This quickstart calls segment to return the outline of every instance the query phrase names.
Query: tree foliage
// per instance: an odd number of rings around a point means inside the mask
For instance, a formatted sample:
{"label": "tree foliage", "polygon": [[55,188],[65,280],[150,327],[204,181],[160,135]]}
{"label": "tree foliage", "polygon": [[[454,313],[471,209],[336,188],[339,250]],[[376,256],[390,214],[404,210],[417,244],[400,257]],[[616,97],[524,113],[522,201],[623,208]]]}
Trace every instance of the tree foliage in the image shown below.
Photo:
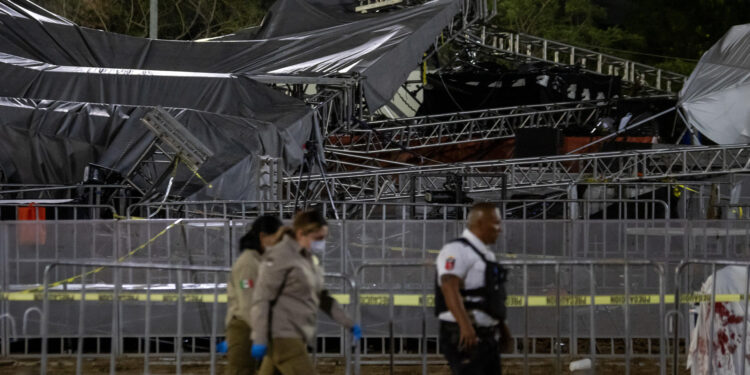
{"label": "tree foliage", "polygon": [[[522,32],[585,47],[655,65],[662,68],[688,74],[692,71],[698,58],[733,25],[750,22],[750,1],[746,0],[576,0],[498,0],[499,17],[495,20],[498,25],[511,31]],[[617,5],[617,23],[612,24],[612,17],[601,4]]]}
{"label": "tree foliage", "polygon": [[[159,38],[168,39],[182,39],[191,40],[227,34],[243,28],[259,24],[270,4],[264,0],[159,0]],[[149,0],[37,0],[38,4],[83,26],[136,36],[144,37],[149,34]]]}
{"label": "tree foliage", "polygon": [[607,16],[606,10],[602,7],[595,4],[590,0],[500,0],[498,8],[499,16],[496,21],[501,27],[514,31],[530,34],[574,44],[585,46],[615,47],[630,46],[642,46],[644,42],[642,37],[635,33],[627,32],[619,27],[601,27],[602,22]]}

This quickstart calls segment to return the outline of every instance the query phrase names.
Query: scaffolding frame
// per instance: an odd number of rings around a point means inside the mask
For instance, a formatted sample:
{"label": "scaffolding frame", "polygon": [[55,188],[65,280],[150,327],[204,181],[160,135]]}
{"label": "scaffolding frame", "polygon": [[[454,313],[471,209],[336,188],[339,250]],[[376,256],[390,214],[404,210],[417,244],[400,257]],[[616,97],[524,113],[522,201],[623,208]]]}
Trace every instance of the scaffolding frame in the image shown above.
{"label": "scaffolding frame", "polygon": [[[463,174],[504,173],[508,176],[507,189],[551,187],[587,182],[619,182],[656,180],[673,178],[721,175],[750,171],[750,145],[714,146],[695,146],[664,149],[613,152],[520,159],[496,160],[456,164],[402,168],[393,168],[328,174],[325,179],[321,176],[312,176],[304,182],[288,178],[284,180],[287,197],[292,197],[299,184],[303,184],[299,190],[308,200],[321,200],[326,181],[336,200],[359,201],[377,201],[409,198],[412,194],[423,196],[426,190],[441,190],[445,178],[420,178],[421,184],[415,187],[411,185],[412,175],[431,173],[459,173]],[[503,178],[482,177],[478,178],[467,178],[464,184],[468,192],[494,192],[502,190]]]}

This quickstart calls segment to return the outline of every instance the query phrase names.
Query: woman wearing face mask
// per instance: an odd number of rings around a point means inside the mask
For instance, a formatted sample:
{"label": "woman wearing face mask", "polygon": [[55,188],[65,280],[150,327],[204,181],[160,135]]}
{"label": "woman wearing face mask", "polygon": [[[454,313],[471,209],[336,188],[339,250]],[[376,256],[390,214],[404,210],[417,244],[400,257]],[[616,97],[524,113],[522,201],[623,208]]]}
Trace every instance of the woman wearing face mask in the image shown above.
{"label": "woman wearing face mask", "polygon": [[254,288],[257,278],[262,255],[266,249],[275,243],[276,233],[282,225],[281,219],[271,216],[261,216],[254,221],[249,232],[242,237],[240,241],[241,253],[234,263],[230,277],[227,284],[228,306],[226,321],[226,331],[228,351],[228,363],[225,371],[225,375],[249,375],[254,373],[257,367],[252,357],[248,355],[252,344],[251,340],[250,311],[252,305]]}
{"label": "woman wearing face mask", "polygon": [[323,287],[323,272],[315,255],[324,253],[328,227],[325,218],[318,211],[306,211],[297,214],[294,219],[292,228],[282,227],[278,235],[279,242],[268,251],[261,265],[251,312],[252,337],[253,341],[252,356],[258,360],[263,359],[259,375],[271,375],[278,371],[284,375],[307,375],[316,373],[311,360],[307,353],[307,345],[312,346],[315,336],[317,310],[321,309],[339,323],[351,331],[357,341],[361,336],[361,330],[346,314],[341,307]]}

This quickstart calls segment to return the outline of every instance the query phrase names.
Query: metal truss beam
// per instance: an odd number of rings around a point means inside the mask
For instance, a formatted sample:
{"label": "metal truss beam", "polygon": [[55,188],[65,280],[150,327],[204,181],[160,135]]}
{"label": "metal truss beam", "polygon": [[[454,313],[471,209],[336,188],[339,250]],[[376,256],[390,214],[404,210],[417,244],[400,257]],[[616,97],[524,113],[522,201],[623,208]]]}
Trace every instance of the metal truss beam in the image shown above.
{"label": "metal truss beam", "polygon": [[[600,153],[540,158],[515,159],[410,168],[398,168],[329,174],[327,178],[336,200],[361,201],[370,201],[408,198],[413,192],[418,196],[429,190],[441,190],[446,178],[411,178],[415,175],[430,173],[451,173],[466,174],[503,173],[508,176],[507,189],[560,186],[573,183],[592,182],[619,182],[716,175],[750,171],[750,145],[708,146],[636,151]],[[482,177],[478,178],[466,178],[464,185],[466,192],[489,192],[502,190],[502,178]],[[310,180],[303,179],[302,191],[308,199],[320,199],[322,191],[323,176],[310,176]],[[299,179],[289,178],[284,180],[288,191],[294,191]],[[412,185],[412,181],[419,181],[417,186]]]}
{"label": "metal truss beam", "polygon": [[542,61],[560,65],[577,65],[590,72],[621,77],[624,82],[638,85],[653,93],[673,93],[679,91],[686,80],[686,76],[622,58],[583,48],[531,35],[496,31],[491,28],[483,27],[476,27],[462,34],[461,40],[467,43],[484,48],[495,55],[513,60],[527,60]]}
{"label": "metal truss beam", "polygon": [[351,153],[389,152],[410,149],[417,149],[508,138],[514,137],[517,129],[525,127],[542,127],[565,128],[572,125],[586,126],[593,125],[611,108],[607,101],[583,101],[490,109],[369,122],[366,126],[360,125],[340,134],[328,134],[326,148],[330,150],[345,150]]}

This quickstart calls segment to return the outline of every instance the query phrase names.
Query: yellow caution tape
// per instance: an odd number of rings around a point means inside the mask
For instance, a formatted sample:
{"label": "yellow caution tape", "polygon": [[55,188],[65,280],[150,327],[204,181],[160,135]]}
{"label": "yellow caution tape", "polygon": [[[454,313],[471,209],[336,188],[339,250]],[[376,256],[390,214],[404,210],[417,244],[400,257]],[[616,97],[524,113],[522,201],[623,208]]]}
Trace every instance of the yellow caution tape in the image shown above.
{"label": "yellow caution tape", "polygon": [[182,162],[198,179],[206,185],[207,185],[210,190],[214,186],[207,181],[198,173],[197,169],[193,168],[187,163],[182,160],[182,158],[180,158],[180,162]]}
{"label": "yellow caution tape", "polygon": [[[82,297],[86,301],[97,302],[111,302],[115,295],[111,292],[67,292],[49,291],[49,301],[81,301]],[[123,292],[118,295],[119,301],[135,302],[177,303],[178,298],[177,293],[141,293]],[[181,296],[184,303],[213,303],[216,297],[216,303],[227,303],[227,295],[222,293],[217,295],[210,293],[185,293]],[[392,298],[394,306],[407,307],[422,307],[424,302],[423,294],[393,294]],[[36,292],[32,293],[25,292],[0,293],[0,300],[33,302],[43,300],[43,293]],[[370,306],[388,306],[391,302],[391,295],[384,293],[360,295],[360,304]],[[564,307],[581,306],[591,306],[591,295],[566,295],[560,297],[560,306]],[[529,295],[528,300],[528,307],[557,307],[557,297],[553,295]],[[594,299],[594,306],[620,306],[625,305],[625,295],[596,295]],[[660,303],[660,298],[658,294],[638,294],[629,296],[629,305],[655,305]],[[711,294],[686,294],[679,297],[682,304],[706,303],[711,301]],[[509,295],[506,301],[506,306],[512,308],[522,307],[526,306],[526,298],[521,295]],[[717,294],[714,302],[738,302],[744,300],[744,294]],[[333,294],[334,299],[345,306],[351,303],[351,296],[347,294]],[[434,295],[429,294],[425,296],[427,307],[434,307]],[[665,295],[665,304],[674,304],[674,295]]]}
{"label": "yellow caution tape", "polygon": [[[373,245],[369,245],[357,243],[351,243],[346,246],[368,249],[385,249],[390,251],[407,252],[422,252],[422,248],[411,247],[389,246]],[[520,254],[502,253],[496,255],[500,258],[517,259],[559,259],[564,257],[562,256],[555,256],[536,254]],[[425,252],[429,254],[439,254],[440,250],[436,249],[426,249]]]}
{"label": "yellow caution tape", "polygon": [[[175,226],[181,223],[184,219],[179,219],[170,224],[164,229],[148,240],[144,243],[129,252],[125,255],[117,259],[118,263],[122,262],[144,248],[166,233]],[[49,288],[53,288],[64,284],[71,283],[83,277],[91,275],[100,272],[106,268],[104,267],[98,267],[92,270],[72,277],[49,284]],[[42,291],[42,286],[25,290],[19,293],[30,293]]]}

